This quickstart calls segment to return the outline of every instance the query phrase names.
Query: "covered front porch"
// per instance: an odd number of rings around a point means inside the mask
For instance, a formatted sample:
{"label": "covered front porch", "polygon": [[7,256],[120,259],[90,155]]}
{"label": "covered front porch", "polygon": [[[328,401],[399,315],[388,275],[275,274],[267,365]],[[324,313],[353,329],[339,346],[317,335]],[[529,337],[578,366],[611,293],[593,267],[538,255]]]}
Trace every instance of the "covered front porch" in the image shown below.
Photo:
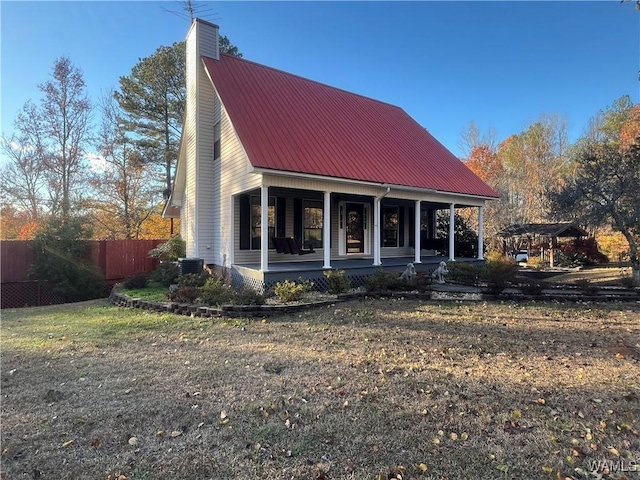
{"label": "covered front porch", "polygon": [[[344,270],[354,286],[359,286],[379,268],[402,272],[410,262],[420,271],[432,271],[442,261],[483,261],[483,221],[484,199],[470,198],[463,195],[381,185],[359,184],[322,181],[305,182],[276,176],[262,176],[262,186],[236,193],[232,198],[233,238],[227,271],[231,275],[234,285],[247,285],[257,289],[268,289],[281,280],[303,278],[313,280],[319,290],[328,283],[322,272],[330,270]],[[478,240],[471,252],[457,254],[455,246],[455,211],[460,208],[477,208],[478,222]],[[305,255],[285,253],[278,246],[283,238],[293,239],[304,251]],[[448,231],[437,231],[437,213],[442,211],[449,221]]]}

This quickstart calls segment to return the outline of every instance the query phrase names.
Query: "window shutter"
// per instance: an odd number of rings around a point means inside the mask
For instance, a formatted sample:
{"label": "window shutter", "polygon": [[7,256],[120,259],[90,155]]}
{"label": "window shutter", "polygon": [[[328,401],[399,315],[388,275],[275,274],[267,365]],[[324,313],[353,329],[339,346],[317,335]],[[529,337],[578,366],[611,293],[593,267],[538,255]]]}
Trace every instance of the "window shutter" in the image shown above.
{"label": "window shutter", "polygon": [[398,237],[398,247],[404,247],[404,241],[405,233],[404,229],[405,223],[405,208],[401,205],[398,209],[398,230],[399,228]]}
{"label": "window shutter", "polygon": [[282,197],[278,197],[276,200],[276,237],[286,237],[285,229],[286,231],[286,198]]}
{"label": "window shutter", "polygon": [[250,250],[251,224],[250,196],[245,194],[239,196],[240,230],[239,234],[240,240],[240,250]]}
{"label": "window shutter", "polygon": [[294,200],[294,238],[300,242],[302,241],[303,234],[302,227],[303,208],[302,203],[302,199],[296,197]]}

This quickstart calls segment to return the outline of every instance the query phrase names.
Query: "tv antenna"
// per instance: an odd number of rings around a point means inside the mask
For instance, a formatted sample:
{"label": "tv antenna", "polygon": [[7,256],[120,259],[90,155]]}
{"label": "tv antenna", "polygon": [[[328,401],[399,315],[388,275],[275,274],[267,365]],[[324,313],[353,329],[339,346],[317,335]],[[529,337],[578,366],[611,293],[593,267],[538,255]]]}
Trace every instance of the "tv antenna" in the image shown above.
{"label": "tv antenna", "polygon": [[208,20],[215,20],[218,14],[214,12],[212,7],[206,5],[198,4],[192,0],[181,0],[181,1],[174,2],[180,5],[180,10],[178,11],[162,7],[162,11],[175,15],[184,20],[188,20],[191,24],[196,17]]}

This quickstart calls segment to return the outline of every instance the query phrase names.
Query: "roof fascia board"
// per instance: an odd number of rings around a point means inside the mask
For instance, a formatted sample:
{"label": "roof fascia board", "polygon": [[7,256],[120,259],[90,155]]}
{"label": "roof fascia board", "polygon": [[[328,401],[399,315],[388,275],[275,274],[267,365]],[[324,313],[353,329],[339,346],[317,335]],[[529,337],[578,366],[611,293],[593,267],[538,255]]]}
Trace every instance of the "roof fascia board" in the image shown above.
{"label": "roof fascia board", "polygon": [[466,194],[441,191],[423,188],[389,184],[385,183],[379,183],[348,179],[336,177],[328,177],[319,175],[303,173],[252,167],[250,172],[256,174],[266,174],[278,176],[284,176],[295,177],[313,180],[354,184],[394,190],[405,191],[428,194],[434,194],[465,199],[472,199],[477,201],[496,200],[492,197],[477,196]]}

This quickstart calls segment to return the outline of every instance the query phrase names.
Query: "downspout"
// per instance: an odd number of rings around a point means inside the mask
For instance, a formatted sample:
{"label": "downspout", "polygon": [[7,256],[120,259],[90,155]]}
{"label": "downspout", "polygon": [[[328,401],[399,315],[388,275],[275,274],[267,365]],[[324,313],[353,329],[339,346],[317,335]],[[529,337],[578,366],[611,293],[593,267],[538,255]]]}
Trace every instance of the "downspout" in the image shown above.
{"label": "downspout", "polygon": [[386,187],[386,192],[381,195],[374,198],[374,259],[373,266],[381,266],[380,249],[380,206],[381,200],[385,197],[390,193],[391,187]]}

